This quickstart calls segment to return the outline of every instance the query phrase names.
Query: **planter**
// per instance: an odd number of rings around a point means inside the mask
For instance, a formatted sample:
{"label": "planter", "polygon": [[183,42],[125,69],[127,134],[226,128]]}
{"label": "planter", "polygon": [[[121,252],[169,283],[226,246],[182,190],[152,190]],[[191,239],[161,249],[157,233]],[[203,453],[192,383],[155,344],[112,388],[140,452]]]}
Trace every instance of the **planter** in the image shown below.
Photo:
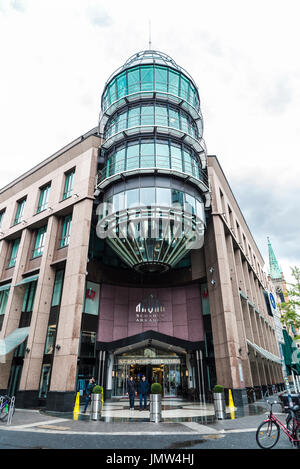
{"label": "planter", "polygon": [[91,412],[90,416],[91,420],[100,420],[101,416],[102,404],[102,394],[96,394],[92,393],[91,398]]}
{"label": "planter", "polygon": [[150,394],[150,421],[153,422],[157,423],[161,421],[161,394]]}
{"label": "planter", "polygon": [[224,393],[213,393],[214,405],[215,410],[216,418],[222,420],[220,419],[225,419],[226,414],[225,399]]}

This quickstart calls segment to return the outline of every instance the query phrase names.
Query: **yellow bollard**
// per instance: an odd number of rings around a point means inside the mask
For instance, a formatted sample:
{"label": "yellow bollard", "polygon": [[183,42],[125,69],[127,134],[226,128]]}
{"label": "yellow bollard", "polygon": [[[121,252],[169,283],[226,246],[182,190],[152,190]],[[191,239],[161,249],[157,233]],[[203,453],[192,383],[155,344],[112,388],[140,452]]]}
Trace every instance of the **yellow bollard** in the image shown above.
{"label": "yellow bollard", "polygon": [[235,419],[235,411],[234,413],[235,408],[231,389],[229,389],[229,407],[231,419]]}
{"label": "yellow bollard", "polygon": [[79,391],[76,396],[75,407],[74,405],[73,416],[74,420],[78,420],[78,415],[80,412],[80,402]]}

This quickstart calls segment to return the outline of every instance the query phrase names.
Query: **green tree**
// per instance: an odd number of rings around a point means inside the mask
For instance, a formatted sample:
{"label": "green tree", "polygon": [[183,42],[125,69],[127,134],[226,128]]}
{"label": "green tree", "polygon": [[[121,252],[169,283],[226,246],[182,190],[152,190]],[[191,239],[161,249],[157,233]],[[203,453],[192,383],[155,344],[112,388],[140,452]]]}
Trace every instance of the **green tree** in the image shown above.
{"label": "green tree", "polygon": [[294,283],[289,283],[290,288],[287,289],[285,296],[289,298],[287,302],[278,303],[278,307],[280,311],[281,315],[281,322],[285,325],[288,332],[291,330],[292,333],[295,334],[296,330],[300,328],[300,317],[299,313],[300,303],[300,268],[296,267],[290,269],[292,270],[291,274],[295,281]]}

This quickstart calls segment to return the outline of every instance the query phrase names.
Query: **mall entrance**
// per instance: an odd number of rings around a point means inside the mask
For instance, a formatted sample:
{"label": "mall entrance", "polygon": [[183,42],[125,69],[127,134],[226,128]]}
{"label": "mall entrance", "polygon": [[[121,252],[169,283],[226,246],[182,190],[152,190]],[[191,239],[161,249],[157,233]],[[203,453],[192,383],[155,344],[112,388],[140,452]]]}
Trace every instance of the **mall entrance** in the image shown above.
{"label": "mall entrance", "polygon": [[131,375],[138,384],[144,374],[150,385],[156,382],[160,383],[162,387],[164,397],[173,397],[182,396],[182,391],[186,383],[185,357],[169,351],[151,347],[127,351],[119,355],[115,354],[114,359],[114,363],[112,371],[112,396],[126,396],[127,381]]}

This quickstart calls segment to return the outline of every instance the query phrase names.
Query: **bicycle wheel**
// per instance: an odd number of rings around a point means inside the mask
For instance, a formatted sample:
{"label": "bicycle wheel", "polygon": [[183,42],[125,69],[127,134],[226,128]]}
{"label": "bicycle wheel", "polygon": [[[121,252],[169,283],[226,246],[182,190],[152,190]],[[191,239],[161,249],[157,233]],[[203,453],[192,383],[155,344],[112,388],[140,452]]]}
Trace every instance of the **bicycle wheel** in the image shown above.
{"label": "bicycle wheel", "polygon": [[262,422],[259,426],[256,432],[256,441],[258,445],[259,446],[263,449],[269,449],[275,446],[279,439],[280,433],[280,429],[279,425],[275,422],[268,420],[269,421]]}
{"label": "bicycle wheel", "polygon": [[1,421],[5,421],[7,419],[9,410],[9,406],[8,404],[4,404],[0,410],[0,419]]}

